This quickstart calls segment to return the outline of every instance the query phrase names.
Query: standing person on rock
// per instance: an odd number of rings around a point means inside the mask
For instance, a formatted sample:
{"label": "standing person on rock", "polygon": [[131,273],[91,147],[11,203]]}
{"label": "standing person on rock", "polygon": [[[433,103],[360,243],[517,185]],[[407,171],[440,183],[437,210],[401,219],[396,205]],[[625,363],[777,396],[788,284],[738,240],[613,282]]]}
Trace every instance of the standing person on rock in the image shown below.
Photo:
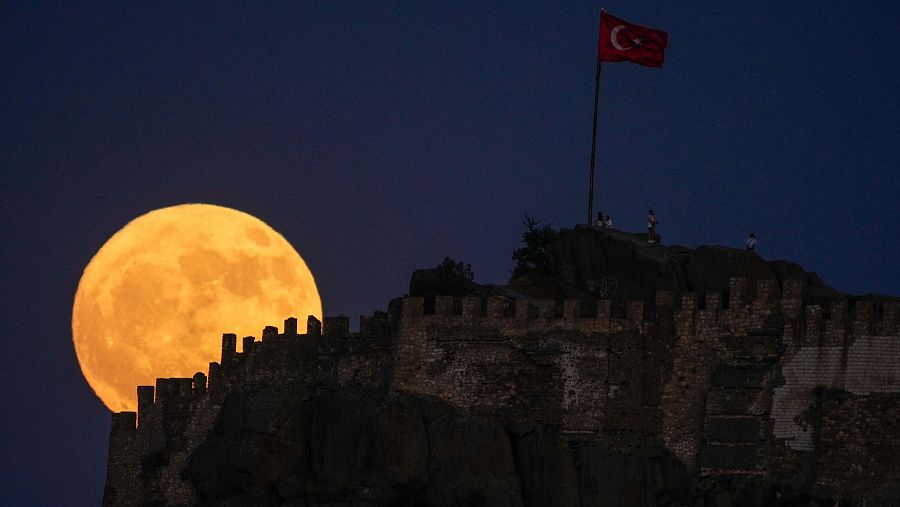
{"label": "standing person on rock", "polygon": [[754,233],[751,232],[748,237],[746,241],[746,247],[747,251],[754,253],[755,253],[755,249],[757,244],[757,240]]}
{"label": "standing person on rock", "polygon": [[648,244],[655,244],[655,226],[658,222],[655,216],[653,209],[650,209],[648,215]]}

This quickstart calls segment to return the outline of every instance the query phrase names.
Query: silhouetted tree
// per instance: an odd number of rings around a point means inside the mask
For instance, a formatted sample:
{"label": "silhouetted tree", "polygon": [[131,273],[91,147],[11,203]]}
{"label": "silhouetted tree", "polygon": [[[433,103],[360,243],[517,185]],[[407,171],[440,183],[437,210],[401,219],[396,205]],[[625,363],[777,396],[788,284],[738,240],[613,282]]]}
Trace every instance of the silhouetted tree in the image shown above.
{"label": "silhouetted tree", "polygon": [[471,281],[474,279],[474,273],[471,264],[469,263],[458,262],[446,256],[445,259],[435,268],[436,274],[440,277],[455,276],[459,276]]}
{"label": "silhouetted tree", "polygon": [[526,212],[523,223],[526,229],[522,236],[523,246],[513,251],[512,258],[515,263],[512,273],[513,278],[525,275],[535,271],[546,272],[548,269],[546,251],[546,247],[557,238],[558,232],[549,225],[540,226],[541,222],[535,218],[530,216]]}

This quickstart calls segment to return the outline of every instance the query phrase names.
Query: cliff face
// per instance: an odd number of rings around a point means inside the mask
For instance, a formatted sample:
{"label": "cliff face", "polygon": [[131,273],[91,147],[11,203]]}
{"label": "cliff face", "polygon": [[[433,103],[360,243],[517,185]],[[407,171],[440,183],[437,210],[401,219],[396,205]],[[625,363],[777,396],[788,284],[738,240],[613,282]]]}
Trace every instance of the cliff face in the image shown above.
{"label": "cliff face", "polygon": [[[891,298],[851,298],[830,289],[797,265],[763,260],[734,249],[649,246],[624,233],[586,228],[563,232],[549,250],[551,283],[504,286],[453,285],[458,297],[445,296],[424,271],[415,277],[410,297],[393,301],[388,312],[361,318],[359,333],[351,335],[346,318],[326,318],[322,327],[313,318],[302,335],[291,318],[282,331],[267,327],[260,341],[246,339],[239,354],[234,335],[224,335],[222,360],[192,379],[159,379],[156,387],[139,387],[139,412],[114,414],[104,505],[700,505],[793,505],[810,500],[873,505],[900,501],[900,306]],[[579,296],[559,301],[528,298],[528,291]]]}

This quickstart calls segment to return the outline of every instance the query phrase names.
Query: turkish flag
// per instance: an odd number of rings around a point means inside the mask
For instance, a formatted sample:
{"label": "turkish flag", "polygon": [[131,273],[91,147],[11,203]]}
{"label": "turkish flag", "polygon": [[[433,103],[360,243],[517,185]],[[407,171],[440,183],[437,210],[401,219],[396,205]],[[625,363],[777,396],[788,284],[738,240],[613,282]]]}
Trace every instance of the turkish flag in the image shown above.
{"label": "turkish flag", "polygon": [[652,67],[661,67],[664,60],[664,51],[668,46],[667,35],[664,31],[645,27],[627,22],[610,15],[605,11],[601,11],[600,22],[598,53],[598,60],[603,61],[615,62],[626,61]]}

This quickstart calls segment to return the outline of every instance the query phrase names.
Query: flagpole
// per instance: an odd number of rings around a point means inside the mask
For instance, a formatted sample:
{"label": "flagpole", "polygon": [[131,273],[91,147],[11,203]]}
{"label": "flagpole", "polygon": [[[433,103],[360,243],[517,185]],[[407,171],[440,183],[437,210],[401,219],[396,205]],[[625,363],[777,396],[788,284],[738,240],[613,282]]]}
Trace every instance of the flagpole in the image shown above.
{"label": "flagpole", "polygon": [[588,214],[587,225],[593,224],[593,197],[595,170],[595,158],[597,131],[598,105],[601,68],[601,61],[598,53],[595,74],[595,86],[593,114],[592,139],[591,147],[590,168],[588,206]]}

